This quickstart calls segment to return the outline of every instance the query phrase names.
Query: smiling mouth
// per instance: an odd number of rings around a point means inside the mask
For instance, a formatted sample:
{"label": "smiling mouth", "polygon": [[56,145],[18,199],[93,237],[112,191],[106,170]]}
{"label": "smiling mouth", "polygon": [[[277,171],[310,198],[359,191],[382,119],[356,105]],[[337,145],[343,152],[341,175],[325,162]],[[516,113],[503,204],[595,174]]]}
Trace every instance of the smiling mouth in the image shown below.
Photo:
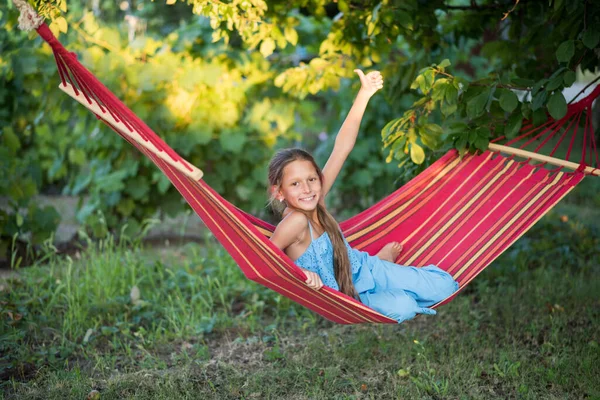
{"label": "smiling mouth", "polygon": [[305,198],[302,198],[299,200],[304,201],[312,201],[316,196],[317,195],[313,195],[313,196]]}

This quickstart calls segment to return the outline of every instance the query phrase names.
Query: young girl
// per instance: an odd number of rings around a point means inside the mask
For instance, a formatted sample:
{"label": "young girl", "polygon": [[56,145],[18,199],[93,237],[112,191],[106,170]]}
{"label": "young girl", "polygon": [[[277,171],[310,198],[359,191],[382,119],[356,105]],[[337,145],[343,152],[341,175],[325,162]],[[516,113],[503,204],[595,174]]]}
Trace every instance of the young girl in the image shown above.
{"label": "young girl", "polygon": [[272,205],[280,204],[283,208],[282,219],[270,240],[288,255],[306,274],[308,287],[319,290],[324,284],[347,295],[358,299],[371,308],[399,322],[412,318],[418,313],[431,314],[437,313],[428,307],[448,297],[458,289],[458,285],[448,273],[432,265],[421,268],[400,266],[394,262],[403,247],[397,242],[389,243],[375,256],[351,248],[343,236],[335,220],[326,210],[324,199],[332,186],[356,140],[360,123],[369,99],[384,85],[380,72],[371,72],[366,75],[360,70],[355,70],[361,80],[361,87],[353,105],[336,138],[334,148],[323,170],[318,167],[310,154],[300,149],[288,149],[280,151],[274,156],[269,165],[269,178]]}

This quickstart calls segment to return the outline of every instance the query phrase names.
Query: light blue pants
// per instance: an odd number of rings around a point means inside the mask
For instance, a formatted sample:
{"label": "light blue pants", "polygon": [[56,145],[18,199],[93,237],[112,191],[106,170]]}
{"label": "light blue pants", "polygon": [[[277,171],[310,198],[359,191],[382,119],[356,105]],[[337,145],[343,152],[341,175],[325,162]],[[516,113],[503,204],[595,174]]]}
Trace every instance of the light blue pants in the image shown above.
{"label": "light blue pants", "polygon": [[375,287],[371,290],[359,294],[361,301],[369,307],[395,320],[399,323],[412,318],[418,313],[434,315],[436,311],[428,307],[448,297],[460,288],[451,275],[436,266],[431,265],[420,268],[403,266],[382,260],[375,257],[370,257],[377,259],[371,261],[369,266],[374,277]]}

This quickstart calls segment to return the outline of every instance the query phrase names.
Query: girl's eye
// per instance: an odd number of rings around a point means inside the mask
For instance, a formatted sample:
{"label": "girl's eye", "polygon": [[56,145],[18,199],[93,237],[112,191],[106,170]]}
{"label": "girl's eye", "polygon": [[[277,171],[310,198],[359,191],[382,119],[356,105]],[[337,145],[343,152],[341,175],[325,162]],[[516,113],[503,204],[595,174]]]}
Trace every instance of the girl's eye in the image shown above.
{"label": "girl's eye", "polygon": [[317,178],[313,178],[315,177],[309,179],[311,180],[309,181],[313,182],[317,180]]}
{"label": "girl's eye", "polygon": [[297,186],[298,184],[298,182],[294,182],[293,181],[292,186]]}

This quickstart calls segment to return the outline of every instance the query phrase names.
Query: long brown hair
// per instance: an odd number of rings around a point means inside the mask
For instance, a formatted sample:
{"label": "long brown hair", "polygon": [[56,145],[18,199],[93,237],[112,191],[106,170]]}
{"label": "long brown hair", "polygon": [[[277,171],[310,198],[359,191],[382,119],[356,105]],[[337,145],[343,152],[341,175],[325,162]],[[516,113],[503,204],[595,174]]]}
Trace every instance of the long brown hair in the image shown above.
{"label": "long brown hair", "polygon": [[[342,234],[336,221],[320,202],[317,204],[317,217],[320,224],[328,235],[332,243],[334,252],[333,263],[334,261],[334,273],[341,292],[354,298],[358,298],[357,293],[352,281],[350,263],[347,249]],[[316,163],[313,157],[307,152],[298,148],[282,149],[274,155],[269,164],[268,171],[268,176],[270,187],[275,186],[280,186],[282,182],[284,168],[293,161],[309,161],[316,170],[322,185],[323,183],[323,175],[321,170]],[[270,203],[274,211],[280,214],[284,211],[278,206],[279,202],[275,201],[275,193],[271,193]]]}

